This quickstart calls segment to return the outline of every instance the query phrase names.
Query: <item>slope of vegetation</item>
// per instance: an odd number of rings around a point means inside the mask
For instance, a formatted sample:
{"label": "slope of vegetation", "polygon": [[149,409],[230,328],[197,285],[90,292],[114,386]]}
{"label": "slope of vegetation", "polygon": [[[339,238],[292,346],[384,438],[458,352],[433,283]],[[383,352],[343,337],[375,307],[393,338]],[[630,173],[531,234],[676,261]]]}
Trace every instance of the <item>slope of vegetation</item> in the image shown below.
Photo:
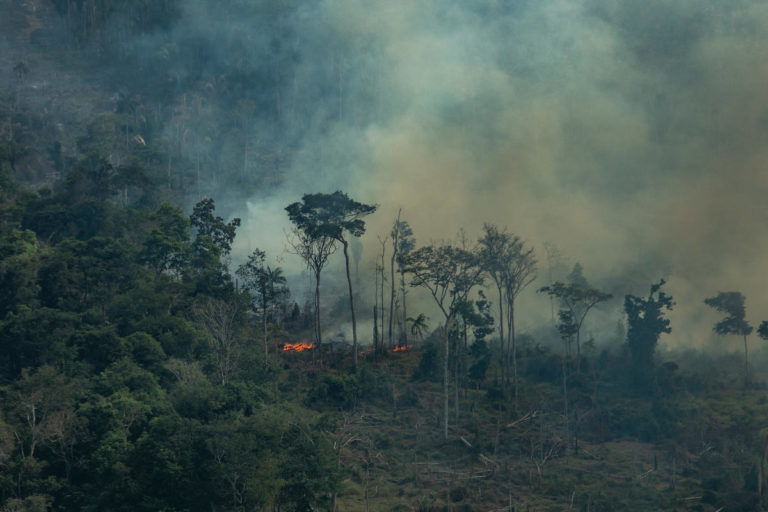
{"label": "slope of vegetation", "polygon": [[[283,294],[272,296],[276,305],[264,310],[248,291],[236,288],[223,260],[236,233],[237,222],[217,217],[212,199],[200,202],[189,217],[172,204],[154,201],[140,181],[129,181],[136,202],[126,202],[122,190],[131,175],[103,161],[83,162],[53,189],[30,190],[4,174],[2,206],[0,358],[2,385],[2,420],[0,434],[2,510],[311,510],[490,510],[630,510],[755,510],[764,504],[766,397],[756,375],[744,384],[736,372],[717,376],[690,366],[642,360],[643,379],[638,382],[637,363],[624,343],[597,354],[588,342],[579,355],[562,356],[522,336],[517,346],[518,393],[506,369],[507,353],[487,329],[465,337],[460,329],[451,331],[448,366],[443,361],[443,336],[438,333],[394,353],[385,342],[362,357],[357,373],[349,346],[332,344],[304,352],[279,351],[283,344],[312,337],[312,311],[303,312]],[[445,392],[449,398],[447,439],[443,439]],[[450,368],[445,390],[443,368]]]}

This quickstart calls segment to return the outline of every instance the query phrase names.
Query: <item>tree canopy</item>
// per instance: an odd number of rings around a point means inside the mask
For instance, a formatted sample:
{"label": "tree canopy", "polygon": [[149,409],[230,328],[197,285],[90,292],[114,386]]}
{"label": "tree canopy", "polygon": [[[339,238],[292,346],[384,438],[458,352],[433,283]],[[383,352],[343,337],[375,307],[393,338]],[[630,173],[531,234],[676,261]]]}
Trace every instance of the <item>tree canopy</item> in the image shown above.
{"label": "tree canopy", "polygon": [[584,321],[591,309],[600,303],[610,300],[613,296],[589,285],[581,273],[579,264],[571,275],[571,280],[567,283],[559,281],[539,289],[539,293],[545,293],[551,297],[557,298],[562,304],[559,329],[562,333],[563,329],[576,335],[577,358],[580,358],[580,334]]}
{"label": "tree canopy", "polygon": [[647,383],[650,379],[654,368],[654,353],[661,333],[671,333],[670,320],[664,317],[664,312],[672,310],[674,303],[673,298],[661,290],[666,281],[662,279],[657,283],[652,285],[647,298],[630,295],[625,296],[624,307],[628,323],[627,340],[632,358],[636,381]]}
{"label": "tree canopy", "polygon": [[750,371],[747,338],[752,332],[753,328],[746,319],[745,297],[739,292],[734,291],[730,292],[720,292],[715,296],[704,299],[704,303],[719,312],[727,314],[725,318],[715,324],[713,331],[720,335],[738,335],[743,337],[744,344],[745,364],[745,375],[749,378]]}
{"label": "tree canopy", "polygon": [[377,206],[364,204],[351,199],[345,192],[337,191],[330,194],[319,193],[303,195],[301,202],[292,203],[286,209],[290,220],[298,229],[305,233],[311,238],[329,237],[340,242],[346,241],[345,232],[355,237],[361,236],[365,231],[365,222],[362,218],[376,211]]}

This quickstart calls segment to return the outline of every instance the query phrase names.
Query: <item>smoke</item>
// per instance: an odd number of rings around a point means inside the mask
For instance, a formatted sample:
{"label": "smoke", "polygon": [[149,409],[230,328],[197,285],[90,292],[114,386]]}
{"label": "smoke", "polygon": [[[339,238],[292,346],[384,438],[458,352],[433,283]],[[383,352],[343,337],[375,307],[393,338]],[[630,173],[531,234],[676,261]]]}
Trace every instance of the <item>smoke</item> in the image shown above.
{"label": "smoke", "polygon": [[[318,111],[340,108],[349,115],[302,134],[300,156],[293,161],[277,194],[286,204],[308,191],[343,189],[359,200],[381,204],[364,239],[367,260],[377,252],[376,235],[386,235],[399,207],[421,243],[454,236],[460,227],[476,235],[484,221],[504,225],[536,247],[542,275],[522,299],[521,324],[531,326],[550,319],[549,305],[532,291],[546,282],[545,241],[553,241],[575,262],[580,260],[591,283],[615,293],[614,303],[598,319],[612,332],[625,293],[645,295],[651,283],[664,276],[677,303],[672,319],[673,333],[663,340],[672,347],[712,344],[711,327],[717,318],[702,301],[720,290],[740,290],[747,296],[748,316],[756,324],[768,315],[768,299],[764,292],[768,175],[765,170],[768,119],[768,7],[757,1],[707,2],[653,0],[642,5],[608,0],[515,2],[391,1],[377,5],[348,0],[319,2],[298,23],[297,33],[313,33],[309,27],[324,26],[324,40],[332,39],[334,48],[304,43],[318,53],[305,56],[300,71],[309,83],[323,83],[316,66],[332,61],[327,52],[337,52],[345,63],[338,87],[317,105]],[[250,211],[259,212],[269,204],[254,200]]]}
{"label": "smoke", "polygon": [[[254,248],[262,248],[289,272],[299,275],[303,264],[284,250],[284,232],[291,229],[283,208],[306,193],[343,190],[359,201],[381,205],[369,219],[360,257],[361,294],[372,297],[373,263],[400,207],[420,243],[454,237],[461,227],[474,239],[485,221],[504,226],[536,248],[541,276],[521,297],[519,323],[530,330],[550,320],[550,302],[534,291],[549,280],[544,243],[555,243],[571,264],[580,261],[591,284],[614,293],[614,301],[594,317],[590,330],[614,332],[624,294],[646,295],[650,284],[663,276],[678,305],[671,315],[673,332],[662,339],[673,348],[715,344],[710,328],[718,318],[702,302],[719,291],[738,290],[747,296],[747,316],[755,325],[768,316],[768,297],[764,294],[768,176],[765,171],[768,112],[768,6],[756,0],[651,0],[641,3],[612,0],[389,0],[381,3],[358,0],[192,1],[180,3],[182,16],[173,26],[138,37],[132,46],[138,69],[147,74],[164,61],[177,83],[201,83],[204,94],[181,127],[169,126],[164,137],[181,142],[189,160],[202,159],[203,174],[225,168],[264,177],[259,190],[243,190],[205,175],[199,195],[212,195],[222,210],[243,218],[234,253],[235,264]],[[325,280],[329,297],[344,297],[341,257],[337,254]],[[222,91],[219,75],[234,67],[243,72],[239,92]],[[238,119],[221,121],[237,97]],[[412,308],[428,310],[428,300],[417,303],[413,292]],[[306,281],[296,280],[293,291],[305,288]]]}

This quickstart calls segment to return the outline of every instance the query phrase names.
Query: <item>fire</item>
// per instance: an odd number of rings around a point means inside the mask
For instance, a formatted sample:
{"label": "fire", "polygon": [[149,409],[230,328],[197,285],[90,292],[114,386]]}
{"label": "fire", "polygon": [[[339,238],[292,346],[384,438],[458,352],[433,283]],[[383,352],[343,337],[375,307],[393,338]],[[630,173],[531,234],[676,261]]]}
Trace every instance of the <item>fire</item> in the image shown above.
{"label": "fire", "polygon": [[283,346],[282,350],[289,352],[301,352],[312,349],[316,348],[316,345],[303,342],[297,343],[288,343]]}

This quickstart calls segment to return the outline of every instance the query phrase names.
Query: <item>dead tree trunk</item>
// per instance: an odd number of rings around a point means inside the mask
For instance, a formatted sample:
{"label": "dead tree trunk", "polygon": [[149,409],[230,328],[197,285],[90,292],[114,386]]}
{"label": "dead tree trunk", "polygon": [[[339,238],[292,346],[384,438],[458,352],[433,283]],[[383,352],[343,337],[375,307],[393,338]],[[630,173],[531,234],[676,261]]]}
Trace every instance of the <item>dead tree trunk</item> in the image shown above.
{"label": "dead tree trunk", "polygon": [[342,240],[345,259],[345,266],[347,279],[348,283],[349,297],[352,321],[353,339],[354,361],[354,367],[356,373],[358,369],[358,344],[356,326],[356,319],[352,286],[350,272],[348,249],[348,243],[346,240]]}

